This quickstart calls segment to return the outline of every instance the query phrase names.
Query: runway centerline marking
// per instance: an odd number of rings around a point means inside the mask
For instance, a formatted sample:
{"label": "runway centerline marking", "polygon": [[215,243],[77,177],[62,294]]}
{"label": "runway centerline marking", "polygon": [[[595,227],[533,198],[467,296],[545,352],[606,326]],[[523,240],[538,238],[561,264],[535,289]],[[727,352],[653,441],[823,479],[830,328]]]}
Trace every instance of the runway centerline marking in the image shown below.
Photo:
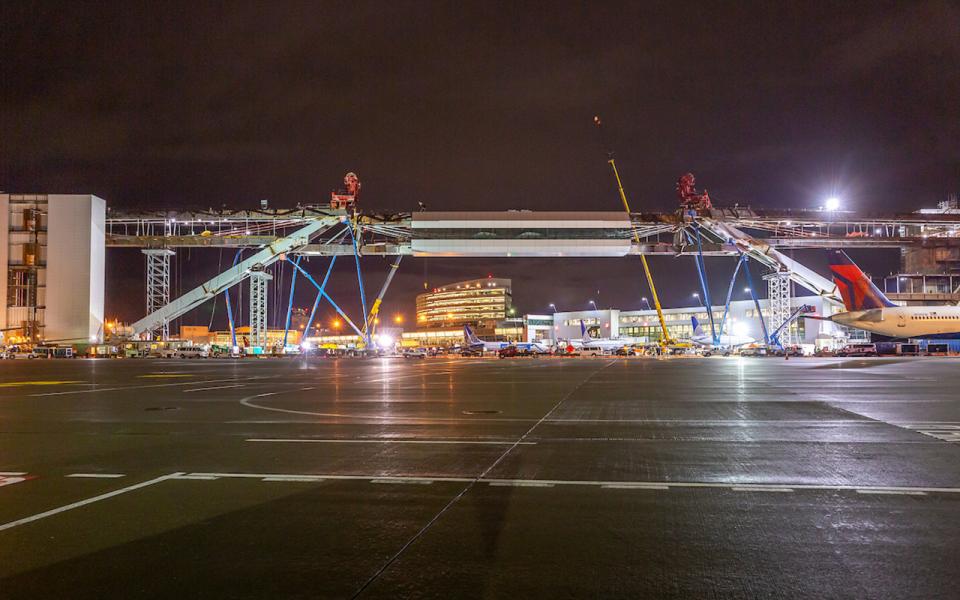
{"label": "runway centerline marking", "polygon": [[172,479],[184,473],[178,472],[162,476],[103,494],[79,501],[0,525],[0,531],[10,529],[78,508],[137,490]]}

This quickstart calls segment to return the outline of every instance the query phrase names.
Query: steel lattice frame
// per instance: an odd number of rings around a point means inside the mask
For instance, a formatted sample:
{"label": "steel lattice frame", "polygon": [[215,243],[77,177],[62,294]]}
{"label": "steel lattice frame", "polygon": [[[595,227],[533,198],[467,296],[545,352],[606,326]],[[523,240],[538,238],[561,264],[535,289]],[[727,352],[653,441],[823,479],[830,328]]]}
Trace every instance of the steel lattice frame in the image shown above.
{"label": "steel lattice frame", "polygon": [[[789,319],[792,313],[791,304],[792,299],[791,290],[791,273],[787,271],[778,271],[763,277],[768,283],[768,299],[770,307],[769,331],[775,331]],[[786,325],[778,337],[782,347],[792,346],[794,342],[790,325]]]}
{"label": "steel lattice frame", "polygon": [[267,325],[268,305],[267,282],[272,279],[271,275],[262,270],[262,266],[258,269],[251,270],[250,277],[249,310],[250,328],[250,342],[253,347],[265,348],[268,342]]}
{"label": "steel lattice frame", "polygon": [[[142,251],[146,256],[146,310],[148,315],[170,303],[170,258],[176,253],[167,249],[148,249]],[[153,338],[165,341],[169,339],[169,323],[166,319],[161,324],[150,332]]]}

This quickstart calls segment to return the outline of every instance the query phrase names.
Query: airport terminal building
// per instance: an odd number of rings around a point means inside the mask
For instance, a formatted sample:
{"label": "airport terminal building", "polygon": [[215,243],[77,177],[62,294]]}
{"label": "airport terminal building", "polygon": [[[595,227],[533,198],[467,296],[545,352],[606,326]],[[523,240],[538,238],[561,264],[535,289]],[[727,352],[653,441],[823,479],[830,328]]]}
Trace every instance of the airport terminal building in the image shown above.
{"label": "airport terminal building", "polygon": [[[590,336],[596,338],[637,338],[643,342],[656,342],[660,337],[660,325],[656,310],[643,310],[625,311],[617,309],[558,312],[552,315],[527,315],[525,341],[542,341],[547,343],[582,339],[581,320],[586,327]],[[852,341],[867,340],[865,332],[854,332],[829,322],[797,318],[790,327],[794,343],[809,347],[834,347]],[[724,333],[734,333],[751,337],[762,343],[764,330],[753,300],[731,301]],[[689,340],[693,333],[692,318],[696,317],[706,333],[710,332],[710,316],[704,306],[662,309],[671,337],[679,341]],[[824,314],[824,300],[818,296],[800,296],[792,299],[793,307],[812,306],[816,314]],[[759,303],[764,322],[768,323],[771,315],[768,300],[762,298]],[[724,306],[714,306],[712,311],[715,325],[719,329],[724,311]]]}

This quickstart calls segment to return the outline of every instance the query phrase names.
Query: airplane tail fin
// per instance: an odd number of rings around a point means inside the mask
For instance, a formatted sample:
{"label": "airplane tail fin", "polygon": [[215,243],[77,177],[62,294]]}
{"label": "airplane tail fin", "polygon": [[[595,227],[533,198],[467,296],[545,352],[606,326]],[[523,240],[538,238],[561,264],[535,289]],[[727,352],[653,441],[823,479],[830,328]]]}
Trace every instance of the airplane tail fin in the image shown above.
{"label": "airplane tail fin", "polygon": [[587,328],[584,321],[581,318],[580,322],[581,328],[582,341],[589,342],[587,341],[592,341],[588,333]]}
{"label": "airplane tail fin", "polygon": [[828,250],[829,262],[834,281],[842,297],[845,307],[849,311],[858,311],[895,306],[847,255],[843,250]]}
{"label": "airplane tail fin", "polygon": [[693,329],[693,334],[696,336],[700,336],[704,335],[704,331],[698,320],[695,316],[691,316],[691,321]]}
{"label": "airplane tail fin", "polygon": [[477,343],[479,340],[469,326],[470,325],[464,325],[464,335],[465,341],[468,345]]}

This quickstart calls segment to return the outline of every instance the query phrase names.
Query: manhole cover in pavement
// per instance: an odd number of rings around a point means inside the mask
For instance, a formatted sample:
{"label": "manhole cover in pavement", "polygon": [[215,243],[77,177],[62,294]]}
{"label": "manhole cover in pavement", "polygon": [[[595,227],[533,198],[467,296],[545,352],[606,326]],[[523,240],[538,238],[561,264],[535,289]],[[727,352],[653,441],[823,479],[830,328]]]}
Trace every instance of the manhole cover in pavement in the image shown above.
{"label": "manhole cover in pavement", "polygon": [[464,410],[461,414],[470,415],[479,415],[498,414],[502,412],[498,410]]}
{"label": "manhole cover in pavement", "polygon": [[181,407],[168,406],[163,407],[147,407],[144,411],[170,411],[179,410]]}

